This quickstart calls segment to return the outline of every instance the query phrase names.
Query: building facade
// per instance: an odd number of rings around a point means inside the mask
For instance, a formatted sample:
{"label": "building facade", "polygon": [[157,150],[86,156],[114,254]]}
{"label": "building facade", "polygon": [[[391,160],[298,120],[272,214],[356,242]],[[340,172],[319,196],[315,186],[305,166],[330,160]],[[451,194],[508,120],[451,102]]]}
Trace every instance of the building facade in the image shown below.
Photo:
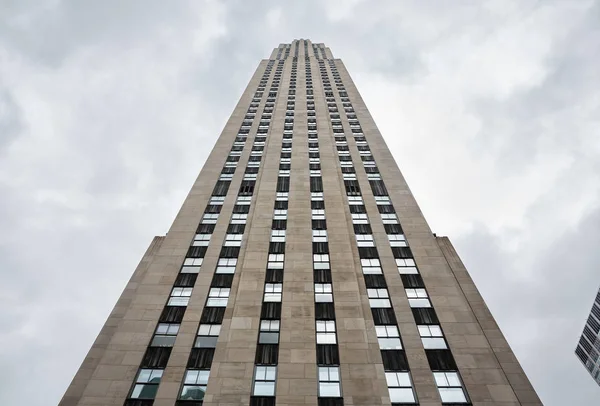
{"label": "building facade", "polygon": [[257,69],[166,236],[155,237],[59,405],[63,406],[104,405],[124,406],[343,405],[540,405],[541,403],[448,238],[433,235],[343,63],[325,45],[297,39],[290,44],[281,44]]}
{"label": "building facade", "polygon": [[600,290],[596,296],[589,316],[587,320],[582,334],[575,351],[576,356],[583,364],[597,384],[600,385]]}

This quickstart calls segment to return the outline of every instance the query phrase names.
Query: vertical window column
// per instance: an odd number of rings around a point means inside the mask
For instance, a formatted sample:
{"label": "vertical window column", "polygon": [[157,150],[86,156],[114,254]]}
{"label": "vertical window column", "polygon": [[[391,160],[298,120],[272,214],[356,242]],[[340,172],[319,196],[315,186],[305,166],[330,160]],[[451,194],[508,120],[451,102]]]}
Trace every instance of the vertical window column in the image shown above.
{"label": "vertical window column", "polygon": [[[329,65],[336,82],[337,89],[343,105],[350,128],[358,150],[387,235],[406,294],[416,322],[421,339],[443,403],[452,404],[468,404],[469,400],[452,354],[448,347],[438,320],[429,298],[424,282],[416,266],[413,256],[403,232],[397,215],[358,119],[341,80],[334,61],[329,61]],[[406,392],[403,385],[407,383],[406,377],[399,375],[391,375],[386,372],[390,394]],[[381,300],[379,289],[370,291],[369,297],[373,296],[373,300]]]}
{"label": "vertical window column", "polygon": [[326,99],[330,116],[330,122],[335,136],[337,153],[344,181],[344,184],[363,273],[376,330],[379,345],[389,390],[390,399],[393,405],[406,404],[416,404],[417,400],[413,387],[407,359],[403,348],[400,333],[390,299],[386,281],[382,271],[380,261],[362,195],[348,147],[335,97],[328,76],[324,61],[319,61]]}
{"label": "vertical window column", "polygon": [[[269,251],[263,293],[263,299],[260,324],[255,359],[255,365],[250,403],[251,406],[275,406],[276,381],[279,347],[279,338],[283,281],[285,250],[285,234],[286,230],[291,158],[292,138],[294,118],[294,97],[291,92],[288,97],[280,159],[279,174],[276,189],[277,197],[274,205],[273,220],[269,246]],[[277,71],[280,77],[284,61],[279,61]],[[295,90],[295,78],[291,78],[290,83],[290,91]]]}
{"label": "vertical window column", "polygon": [[[247,219],[264,146],[266,135],[256,135],[252,150],[236,200],[216,267],[202,314],[195,341],[189,357],[181,388],[177,405],[198,406],[202,404],[210,373],[210,369],[224,314],[228,301]],[[268,81],[274,62],[270,60],[249,107],[214,191],[204,216],[184,264],[187,272],[199,273],[201,262],[196,259],[199,253],[203,259],[216,221],[216,217],[206,215],[220,212],[244,146],[249,134],[260,101]],[[264,123],[262,116],[257,133],[263,131]]]}
{"label": "vertical window column", "polygon": [[[306,64],[307,90],[307,111],[311,206],[314,290],[317,369],[318,391],[318,405],[323,406],[336,406],[343,405],[336,323],[334,299],[325,210],[325,203],[323,195],[323,186],[318,138],[318,133],[312,84],[312,75],[309,60]],[[307,54],[309,49],[304,49]],[[308,96],[310,90],[310,99]]]}

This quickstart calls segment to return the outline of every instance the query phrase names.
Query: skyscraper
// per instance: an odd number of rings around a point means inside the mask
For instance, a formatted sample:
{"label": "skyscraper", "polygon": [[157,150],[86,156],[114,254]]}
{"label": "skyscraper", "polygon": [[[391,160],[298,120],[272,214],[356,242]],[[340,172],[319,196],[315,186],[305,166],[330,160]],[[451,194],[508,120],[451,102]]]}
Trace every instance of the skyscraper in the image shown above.
{"label": "skyscraper", "polygon": [[59,405],[172,406],[368,405],[540,405],[541,403],[449,240],[432,233],[345,67],[324,45],[299,40],[280,45],[257,69],[166,236],[155,237]]}
{"label": "skyscraper", "polygon": [[595,381],[600,385],[600,290],[596,296],[589,316],[587,320],[581,337],[576,348],[575,353],[578,358],[583,364]]}

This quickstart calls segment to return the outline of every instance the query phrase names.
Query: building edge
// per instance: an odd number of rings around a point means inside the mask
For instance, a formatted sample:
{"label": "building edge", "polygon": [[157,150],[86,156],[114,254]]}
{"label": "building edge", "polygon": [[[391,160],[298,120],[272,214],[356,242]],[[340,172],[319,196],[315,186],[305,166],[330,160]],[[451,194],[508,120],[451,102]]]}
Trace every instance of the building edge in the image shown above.
{"label": "building edge", "polygon": [[495,358],[500,366],[509,385],[488,385],[489,392],[502,391],[512,391],[521,406],[541,405],[542,403],[510,346],[504,336],[461,259],[448,237],[444,236],[436,236],[435,239],[446,261],[473,313],[489,345],[492,349]]}
{"label": "building edge", "polygon": [[94,342],[77,371],[58,405],[59,406],[74,406],[78,405],[89,383],[105,352],[123,317],[129,308],[140,280],[144,277],[146,271],[163,243],[165,236],[155,236],[152,240],[150,244],[121,294]]}

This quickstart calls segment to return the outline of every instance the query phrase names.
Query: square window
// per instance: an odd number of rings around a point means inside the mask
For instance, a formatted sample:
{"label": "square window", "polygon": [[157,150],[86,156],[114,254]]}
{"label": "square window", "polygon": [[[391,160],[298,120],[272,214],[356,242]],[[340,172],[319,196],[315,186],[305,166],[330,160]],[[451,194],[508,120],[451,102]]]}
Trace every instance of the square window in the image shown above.
{"label": "square window", "polygon": [[154,399],[163,373],[163,369],[140,369],[136,378],[135,384],[130,395],[130,398],[139,399]]}
{"label": "square window", "polygon": [[203,400],[210,371],[206,370],[187,370],[184,379],[184,383],[179,399],[184,400]]}
{"label": "square window", "polygon": [[319,392],[318,395],[320,397],[341,397],[341,390],[339,372],[339,367],[318,367]]}
{"label": "square window", "polygon": [[328,283],[315,283],[315,302],[319,303],[324,302],[333,302],[332,285]]}
{"label": "square window", "polygon": [[255,396],[275,396],[275,384],[277,367],[273,366],[255,366],[255,372],[253,394]]}
{"label": "square window", "polygon": [[434,377],[441,398],[443,403],[468,403],[468,401],[459,376],[457,372],[434,372]]}
{"label": "square window", "polygon": [[412,386],[409,372],[385,372],[391,403],[416,403],[416,398]]}

